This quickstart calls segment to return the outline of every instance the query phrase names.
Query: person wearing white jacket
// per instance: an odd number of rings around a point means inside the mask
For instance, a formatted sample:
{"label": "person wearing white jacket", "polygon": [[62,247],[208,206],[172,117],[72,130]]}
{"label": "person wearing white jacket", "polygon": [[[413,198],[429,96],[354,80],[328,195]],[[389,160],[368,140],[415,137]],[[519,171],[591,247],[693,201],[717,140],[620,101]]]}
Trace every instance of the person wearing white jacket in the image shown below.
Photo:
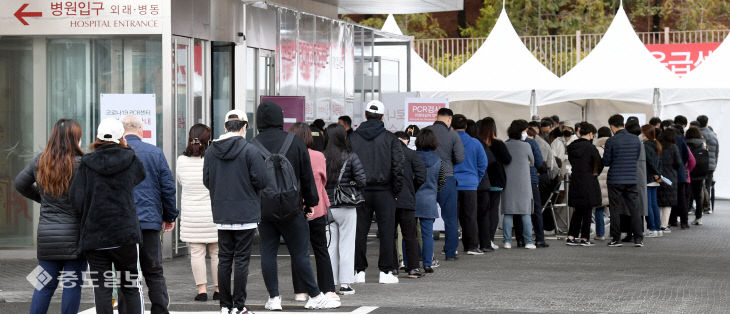
{"label": "person wearing white jacket", "polygon": [[219,300],[218,277],[217,273],[218,267],[218,230],[213,220],[209,190],[203,185],[203,169],[205,152],[209,145],[211,137],[211,131],[209,127],[203,124],[196,124],[190,128],[187,147],[181,156],[177,158],[176,169],[177,179],[181,186],[181,224],[180,239],[189,244],[191,257],[191,265],[198,292],[194,300],[203,302],[208,300],[207,289],[206,251],[210,257],[211,276],[216,289],[212,300]]}

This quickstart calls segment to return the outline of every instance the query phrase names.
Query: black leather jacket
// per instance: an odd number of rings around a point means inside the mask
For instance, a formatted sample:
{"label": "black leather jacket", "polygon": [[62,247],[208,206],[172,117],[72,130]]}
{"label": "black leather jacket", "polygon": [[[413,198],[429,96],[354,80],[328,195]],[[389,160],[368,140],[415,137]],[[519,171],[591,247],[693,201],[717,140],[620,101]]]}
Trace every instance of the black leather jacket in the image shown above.
{"label": "black leather jacket", "polygon": [[[342,184],[353,184],[362,189],[366,186],[366,175],[365,170],[358,156],[358,155],[351,153],[347,156],[348,160],[341,180]],[[325,187],[330,200],[334,200],[334,191],[338,183],[337,178],[339,176],[339,172],[332,175],[336,178],[334,180],[329,180],[329,175],[326,187]]]}

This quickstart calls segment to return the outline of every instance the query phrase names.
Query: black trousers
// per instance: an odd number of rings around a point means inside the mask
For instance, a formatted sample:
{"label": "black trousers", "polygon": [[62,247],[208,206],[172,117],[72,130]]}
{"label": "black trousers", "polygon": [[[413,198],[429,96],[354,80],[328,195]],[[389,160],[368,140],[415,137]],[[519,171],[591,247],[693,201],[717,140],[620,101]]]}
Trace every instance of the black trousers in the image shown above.
{"label": "black trousers", "polygon": [[[415,209],[407,209],[397,208],[395,216],[396,218],[396,225],[400,227],[403,240],[405,259],[407,264],[405,269],[409,271],[420,267],[419,261],[418,236],[417,228],[419,228],[418,222],[415,216]],[[393,258],[397,266],[397,247],[398,243],[394,243]],[[394,241],[397,241],[397,234],[394,235]],[[394,230],[397,232],[397,228]]]}
{"label": "black trousers", "polygon": [[[112,304],[112,294],[114,286],[118,287],[119,313],[136,314],[144,313],[144,299],[142,292],[138,267],[138,245],[134,244],[112,249],[102,250],[93,250],[85,252],[89,267],[91,280],[94,286],[94,293],[96,313],[107,314],[112,314],[114,311]],[[112,264],[114,267],[115,274],[112,270]]]}
{"label": "black trousers", "polygon": [[[161,239],[159,230],[142,230],[142,243],[139,249],[139,262],[146,285],[148,289],[148,296],[151,303],[151,314],[164,314],[168,313],[169,297],[167,289],[166,282],[163,271],[161,253],[160,247]],[[120,297],[119,304],[120,309],[125,307],[125,300]]]}
{"label": "black trousers", "polygon": [[[541,211],[542,208],[538,184],[532,184],[533,208],[533,213],[530,215],[534,232],[535,232],[535,243],[543,243],[545,242],[543,221],[543,217]],[[514,223],[514,230],[522,230],[522,223],[521,219],[515,219],[513,223]],[[524,242],[524,238],[522,233],[515,233],[515,237],[518,242]]]}
{"label": "black trousers", "polygon": [[462,229],[462,240],[465,252],[479,247],[477,204],[477,191],[475,190],[471,191],[459,191],[458,192],[458,199],[457,204],[459,221]]}
{"label": "black trousers", "polygon": [[[320,290],[325,293],[330,292],[335,292],[335,288],[331,261],[328,249],[327,228],[328,228],[326,216],[322,216],[312,220],[308,221],[309,228],[310,242],[313,252],[315,258],[317,283]],[[293,285],[295,293],[307,293],[306,285],[296,270],[293,263],[291,264],[293,280]]]}
{"label": "black trousers", "polygon": [[590,239],[590,229],[592,218],[593,209],[589,207],[576,207],[572,215],[569,227],[568,235],[574,238],[578,238],[580,232],[580,237],[587,240]]}
{"label": "black trousers", "polygon": [[381,271],[386,273],[397,270],[397,264],[392,256],[394,250],[395,220],[395,213],[396,203],[391,190],[367,190],[364,192],[365,202],[364,206],[357,208],[357,221],[355,251],[355,271],[364,271],[368,268],[367,255],[367,238],[374,212],[375,213],[378,227],[378,237],[380,242],[379,251],[378,267]]}
{"label": "black trousers", "polygon": [[710,207],[705,209],[710,209],[714,210],[714,202],[715,198],[714,183],[715,185],[714,178],[714,174],[715,170],[713,170],[709,172],[705,178],[705,187],[708,193],[710,199],[709,200],[705,200],[705,203],[709,203]]}
{"label": "black trousers", "polygon": [[296,271],[303,285],[304,289],[311,297],[317,297],[321,292],[316,283],[309,256],[309,247],[310,243],[309,234],[309,227],[302,211],[297,214],[297,215],[287,220],[273,222],[271,221],[262,221],[259,225],[261,260],[262,272],[265,284],[270,297],[274,297],[279,296],[278,283],[278,278],[277,255],[280,244],[280,238],[283,237],[285,241],[291,257],[291,263]]}
{"label": "black trousers", "polygon": [[696,204],[695,217],[697,219],[701,219],[703,214],[704,203],[704,199],[703,188],[705,184],[705,180],[699,179],[701,180],[691,180],[690,186],[692,193],[692,197]]}
{"label": "black trousers", "polygon": [[478,203],[478,211],[477,216],[479,232],[479,247],[482,249],[491,248],[491,243],[493,242],[499,222],[499,206],[502,191],[480,191],[477,193]]}
{"label": "black trousers", "polygon": [[676,224],[678,216],[680,220],[680,224],[685,225],[688,223],[688,200],[689,198],[687,192],[692,193],[688,183],[684,182],[677,182],[677,201],[675,206],[672,206],[670,217],[670,224]]}
{"label": "black trousers", "polygon": [[621,226],[622,216],[620,213],[624,210],[630,212],[630,217],[624,217],[629,219],[631,223],[631,232],[633,235],[635,244],[643,241],[643,209],[640,203],[638,188],[636,184],[608,184],[610,216],[611,221],[610,232],[613,241],[621,241]]}
{"label": "black trousers", "polygon": [[[218,241],[219,249],[218,256],[219,260],[218,269],[218,279],[220,295],[220,307],[243,309],[247,295],[246,290],[252,246],[255,235],[255,229],[248,230],[218,230]],[[233,293],[231,293],[231,274],[233,270],[234,280]]]}

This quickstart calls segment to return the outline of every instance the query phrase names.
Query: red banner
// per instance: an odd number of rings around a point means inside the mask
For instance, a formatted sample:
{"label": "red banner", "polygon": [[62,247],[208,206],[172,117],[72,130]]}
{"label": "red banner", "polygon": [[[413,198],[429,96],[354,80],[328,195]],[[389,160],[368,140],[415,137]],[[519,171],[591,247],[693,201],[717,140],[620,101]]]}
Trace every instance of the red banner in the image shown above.
{"label": "red banner", "polygon": [[685,75],[698,66],[722,43],[719,42],[714,42],[710,43],[673,44],[656,44],[646,45],[647,49],[663,64],[674,73],[680,76]]}

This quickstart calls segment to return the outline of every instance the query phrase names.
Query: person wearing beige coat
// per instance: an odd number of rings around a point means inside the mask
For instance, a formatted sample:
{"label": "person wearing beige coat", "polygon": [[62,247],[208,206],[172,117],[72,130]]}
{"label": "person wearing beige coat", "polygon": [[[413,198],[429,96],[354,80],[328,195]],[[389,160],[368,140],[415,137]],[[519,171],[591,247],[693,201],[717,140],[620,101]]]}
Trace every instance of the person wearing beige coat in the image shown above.
{"label": "person wearing beige coat", "polygon": [[[608,166],[600,173],[598,177],[599,184],[601,191],[601,206],[596,208],[594,212],[595,229],[596,233],[595,240],[605,240],[605,223],[604,218],[606,213],[605,212],[609,205],[607,181],[608,171]],[[597,138],[594,140],[594,144],[599,152],[600,156],[603,157],[606,142],[611,136],[611,131],[607,127],[603,127],[598,130]]]}
{"label": "person wearing beige coat", "polygon": [[181,219],[180,240],[189,243],[190,250],[192,271],[198,290],[195,301],[207,301],[207,286],[206,249],[210,259],[211,276],[216,289],[212,300],[218,300],[218,230],[213,220],[209,190],[203,185],[203,171],[204,155],[211,136],[210,130],[206,125],[198,124],[191,128],[188,146],[183,154],[177,158],[176,169],[177,180],[181,187]]}

